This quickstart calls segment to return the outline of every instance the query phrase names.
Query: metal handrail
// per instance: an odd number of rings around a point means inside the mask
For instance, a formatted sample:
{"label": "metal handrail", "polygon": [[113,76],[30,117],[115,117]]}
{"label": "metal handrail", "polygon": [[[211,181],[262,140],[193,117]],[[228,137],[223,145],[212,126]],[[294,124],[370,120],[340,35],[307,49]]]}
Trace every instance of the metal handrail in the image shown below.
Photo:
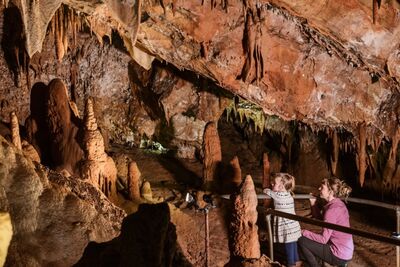
{"label": "metal handrail", "polygon": [[282,217],[293,220],[300,221],[305,223],[323,227],[346,233],[363,237],[382,242],[388,243],[393,245],[400,246],[400,239],[389,237],[368,232],[349,227],[342,226],[318,220],[300,216],[279,211],[272,209],[267,209],[267,214],[271,214],[277,216]]}

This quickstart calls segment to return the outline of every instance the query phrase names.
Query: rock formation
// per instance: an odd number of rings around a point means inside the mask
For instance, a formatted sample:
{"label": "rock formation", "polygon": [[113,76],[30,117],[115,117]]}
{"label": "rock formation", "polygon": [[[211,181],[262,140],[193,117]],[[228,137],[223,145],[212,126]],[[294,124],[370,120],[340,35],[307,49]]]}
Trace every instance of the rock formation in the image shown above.
{"label": "rock formation", "polygon": [[6,197],[6,193],[3,186],[1,184],[0,187],[0,266],[4,266],[4,264],[6,260],[9,245],[12,238],[13,232],[12,224],[10,215],[8,202]]}
{"label": "rock formation", "polygon": [[48,90],[49,96],[47,101],[46,118],[46,122],[48,129],[48,134],[50,146],[51,166],[56,170],[60,171],[64,170],[71,174],[79,174],[79,168],[78,163],[83,157],[83,151],[78,140],[78,132],[81,126],[81,121],[73,115],[70,106],[66,88],[63,82],[59,79],[53,79],[48,86]]}
{"label": "rock formation", "polygon": [[131,200],[138,201],[140,198],[140,187],[141,183],[140,178],[141,174],[136,162],[133,161],[129,163],[128,170],[128,189],[129,197]]}
{"label": "rock formation", "polygon": [[88,98],[86,105],[84,124],[85,126],[83,142],[84,143],[85,159],[82,163],[81,172],[83,177],[99,189],[110,199],[114,202],[118,201],[117,190],[117,168],[112,158],[108,156],[105,150],[103,137],[100,132],[97,125],[96,119],[94,115],[92,100]]}
{"label": "rock formation", "polygon": [[11,132],[12,142],[17,149],[22,150],[25,156],[29,158],[33,161],[40,162],[40,158],[38,153],[37,152],[34,147],[25,140],[21,141],[19,125],[18,119],[14,111],[10,114],[11,128]]}
{"label": "rock formation", "polygon": [[258,202],[253,181],[250,175],[247,175],[241,186],[239,193],[232,196],[233,204],[233,208],[232,219],[230,225],[230,236],[231,234],[230,247],[232,258],[247,259],[256,259],[260,258],[260,246],[258,237],[257,217],[257,209],[256,209]]}
{"label": "rock formation", "polygon": [[204,132],[203,139],[203,151],[204,155],[203,164],[203,180],[204,184],[215,182],[218,177],[219,172],[219,168],[222,158],[220,141],[216,125],[214,122],[211,122],[206,125]]}
{"label": "rock formation", "polygon": [[181,266],[189,266],[187,262],[183,262],[178,253],[177,237],[175,227],[170,221],[171,217],[168,205],[165,203],[160,204],[141,204],[137,212],[126,217],[123,222],[120,236],[109,242],[100,244],[90,243],[86,248],[82,257],[75,266],[79,267],[88,266],[99,266],[107,263],[107,266],[136,266],[140,267],[155,266],[164,266],[168,267]]}
{"label": "rock formation", "polygon": [[[271,174],[270,169],[270,163],[269,158],[267,153],[263,153],[263,169],[262,184],[262,188],[271,188],[271,184],[270,177]],[[266,199],[263,201],[264,207],[270,207],[272,203],[272,199]]]}
{"label": "rock formation", "polygon": [[233,174],[232,181],[233,184],[236,188],[239,187],[242,182],[242,172],[240,166],[239,159],[236,155],[230,162],[230,164],[233,170]]}
{"label": "rock formation", "polygon": [[101,192],[91,185],[78,179],[65,177],[57,173],[39,166],[35,166],[0,135],[0,162],[7,162],[7,166],[2,166],[0,173],[0,184],[4,189],[5,194],[0,194],[0,204],[8,203],[14,233],[8,252],[6,266],[71,266],[80,258],[84,249],[89,241],[104,242],[118,236],[121,223],[125,213],[106,199]]}
{"label": "rock formation", "polygon": [[25,126],[27,134],[27,141],[32,144],[38,153],[42,163],[46,165],[51,165],[51,159],[49,140],[49,136],[48,127],[46,121],[47,106],[48,94],[48,89],[47,85],[42,82],[38,82],[33,85],[30,94],[30,113],[29,117],[25,121]]}
{"label": "rock formation", "polygon": [[17,149],[22,150],[22,147],[20,135],[19,124],[18,119],[14,111],[10,114],[11,128],[12,142]]}
{"label": "rock formation", "polygon": [[153,197],[152,193],[151,186],[150,182],[146,181],[144,181],[141,187],[140,193],[142,197],[146,200],[150,202],[153,202]]}

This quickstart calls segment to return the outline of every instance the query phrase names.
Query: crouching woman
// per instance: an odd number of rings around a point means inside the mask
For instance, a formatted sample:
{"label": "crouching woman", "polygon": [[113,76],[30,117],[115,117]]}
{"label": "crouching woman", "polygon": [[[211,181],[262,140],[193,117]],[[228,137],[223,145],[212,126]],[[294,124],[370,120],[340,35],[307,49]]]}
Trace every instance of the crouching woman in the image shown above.
{"label": "crouching woman", "polygon": [[[341,266],[346,266],[348,262],[352,259],[354,247],[352,235],[350,234],[326,228],[322,228],[322,233],[316,233],[306,230],[302,231],[302,236],[298,241],[300,257],[304,262],[306,266],[319,266],[318,258],[332,265]],[[343,226],[348,227],[350,226],[348,209],[345,204],[340,198],[343,197],[347,198],[352,189],[342,181],[337,178],[328,178],[323,180],[319,189],[320,198],[327,203],[321,211],[316,204],[316,199],[310,199],[312,214],[316,219],[322,219],[326,222]]]}

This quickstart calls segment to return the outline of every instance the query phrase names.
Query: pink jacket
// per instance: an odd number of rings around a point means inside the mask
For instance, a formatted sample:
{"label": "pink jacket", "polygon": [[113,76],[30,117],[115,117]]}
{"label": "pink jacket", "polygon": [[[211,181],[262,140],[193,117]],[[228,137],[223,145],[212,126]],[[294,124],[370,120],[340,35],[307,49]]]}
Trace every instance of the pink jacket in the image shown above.
{"label": "pink jacket", "polygon": [[[333,254],[337,257],[344,260],[350,260],[353,255],[354,246],[352,236],[353,235],[326,228],[323,228],[321,234],[319,234],[306,230],[303,231],[303,236],[320,243],[324,244],[328,243]],[[323,221],[343,226],[350,227],[349,214],[346,206],[339,198],[335,198],[329,202],[324,206]]]}

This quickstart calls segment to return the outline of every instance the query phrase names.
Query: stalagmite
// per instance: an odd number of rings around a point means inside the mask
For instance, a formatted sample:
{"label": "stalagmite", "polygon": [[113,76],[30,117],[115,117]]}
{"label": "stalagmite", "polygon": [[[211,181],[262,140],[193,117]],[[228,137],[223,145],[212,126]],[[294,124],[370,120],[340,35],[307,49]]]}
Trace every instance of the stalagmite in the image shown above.
{"label": "stalagmite", "polygon": [[366,126],[363,122],[363,124],[359,125],[359,131],[358,156],[358,160],[359,178],[360,186],[363,187],[365,178],[365,173],[367,168],[366,149]]}
{"label": "stalagmite", "polygon": [[241,169],[238,157],[236,155],[230,162],[230,164],[233,170],[233,174],[232,181],[234,186],[237,187],[242,183],[242,176]]}
{"label": "stalagmite", "polygon": [[246,259],[254,259],[260,257],[260,246],[258,236],[257,218],[258,214],[256,209],[258,204],[257,197],[253,181],[251,176],[247,175],[241,186],[240,191],[238,195],[233,196],[233,209],[232,220],[230,226],[231,241],[230,243],[231,255],[235,257]]}
{"label": "stalagmite", "polygon": [[148,201],[152,202],[153,200],[152,192],[150,183],[147,181],[145,181],[142,186],[141,189],[141,193],[140,193],[143,198]]}
{"label": "stalagmite", "polygon": [[339,150],[339,146],[338,135],[336,131],[333,131],[332,136],[332,156],[331,154],[330,160],[332,172],[333,175],[336,175],[337,166],[338,162]]}
{"label": "stalagmite", "polygon": [[206,125],[204,133],[203,142],[204,159],[203,164],[203,184],[207,186],[207,183],[212,182],[218,177],[218,168],[221,162],[222,158],[221,146],[217,128],[215,122],[211,122]]}
{"label": "stalagmite", "polygon": [[116,166],[112,158],[105,153],[105,149],[103,137],[98,129],[96,120],[94,115],[93,106],[91,99],[88,99],[86,104],[85,117],[85,122],[84,144],[86,159],[82,165],[82,176],[90,181],[95,186],[102,190],[107,197],[114,202],[118,201],[116,184],[117,178],[117,171]]}
{"label": "stalagmite", "polygon": [[21,140],[20,137],[19,128],[19,124],[18,119],[15,113],[16,112],[11,112],[10,116],[11,128],[12,142],[16,148],[17,147],[20,150],[22,150]]}
{"label": "stalagmite", "polygon": [[128,190],[130,199],[136,201],[140,199],[140,178],[141,174],[136,162],[133,161],[129,163],[128,170]]}
{"label": "stalagmite", "polygon": [[[271,187],[270,174],[270,164],[269,160],[268,155],[267,153],[263,153],[263,173],[262,186],[263,190],[265,188],[269,188]],[[265,199],[263,203],[265,207],[267,207],[271,206],[272,200],[273,199]]]}

